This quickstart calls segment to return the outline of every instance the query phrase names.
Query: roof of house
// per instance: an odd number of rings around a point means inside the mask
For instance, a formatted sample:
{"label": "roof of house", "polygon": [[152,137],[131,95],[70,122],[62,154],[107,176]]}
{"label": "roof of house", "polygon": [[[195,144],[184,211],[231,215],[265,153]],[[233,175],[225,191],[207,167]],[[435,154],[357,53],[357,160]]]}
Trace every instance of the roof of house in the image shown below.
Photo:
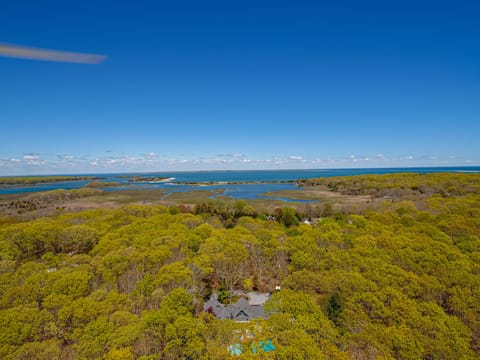
{"label": "roof of house", "polygon": [[251,305],[262,305],[269,299],[271,294],[270,293],[250,292],[248,294],[247,292],[248,302]]}
{"label": "roof of house", "polygon": [[250,319],[263,318],[267,318],[263,308],[263,303],[267,300],[260,302],[263,299],[268,299],[269,295],[256,298],[252,305],[245,297],[241,297],[235,304],[227,305],[223,305],[219,302],[215,292],[214,292],[208,301],[204,305],[204,311],[212,312],[218,319],[231,319],[237,321],[249,321]]}

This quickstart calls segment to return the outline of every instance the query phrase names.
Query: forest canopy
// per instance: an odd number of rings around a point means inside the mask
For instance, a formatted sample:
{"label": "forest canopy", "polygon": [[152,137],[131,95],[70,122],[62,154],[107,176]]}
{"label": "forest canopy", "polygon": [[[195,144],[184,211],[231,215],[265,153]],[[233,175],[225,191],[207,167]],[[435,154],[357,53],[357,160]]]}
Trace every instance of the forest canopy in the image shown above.
{"label": "forest canopy", "polygon": [[[10,359],[224,359],[229,357],[228,346],[240,342],[241,334],[251,334],[242,342],[246,349],[254,342],[271,340],[276,351],[254,354],[249,350],[237,358],[291,359],[480,359],[480,176],[467,174],[394,174],[300,180],[302,186],[322,186],[336,192],[387,197],[379,206],[357,212],[328,212],[311,223],[302,223],[303,214],[286,207],[264,215],[248,205],[238,204],[233,207],[205,204],[192,208],[130,205],[117,209],[100,209],[71,213],[60,213],[27,221],[5,216],[0,219],[0,358]],[[264,308],[270,317],[245,323],[217,319],[202,309],[211,292],[221,293],[226,302],[235,301],[237,293],[254,290],[273,293]]]}

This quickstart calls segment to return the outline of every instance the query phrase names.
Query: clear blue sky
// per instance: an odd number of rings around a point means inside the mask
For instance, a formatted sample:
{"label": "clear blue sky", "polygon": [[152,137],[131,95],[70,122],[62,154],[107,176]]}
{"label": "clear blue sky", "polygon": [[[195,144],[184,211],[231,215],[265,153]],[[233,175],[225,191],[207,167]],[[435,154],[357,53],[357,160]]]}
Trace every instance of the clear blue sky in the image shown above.
{"label": "clear blue sky", "polygon": [[480,165],[480,1],[473,1],[252,1],[20,1],[0,1],[0,42],[69,51],[103,54],[109,57],[99,65],[68,64],[0,57],[0,175],[21,174],[181,170],[216,169],[303,168]]}

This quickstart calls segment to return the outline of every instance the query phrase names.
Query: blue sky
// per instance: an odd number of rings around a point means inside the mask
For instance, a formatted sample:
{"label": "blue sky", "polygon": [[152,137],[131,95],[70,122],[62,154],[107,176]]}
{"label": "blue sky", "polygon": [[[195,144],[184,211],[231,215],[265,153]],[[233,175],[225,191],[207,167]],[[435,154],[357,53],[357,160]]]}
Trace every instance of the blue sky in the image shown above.
{"label": "blue sky", "polygon": [[309,2],[209,1],[7,1],[0,2],[0,42],[67,51],[103,54],[108,58],[98,65],[71,64],[0,57],[0,175],[99,172],[188,170],[480,165],[480,20],[480,3],[476,1],[313,1]]}

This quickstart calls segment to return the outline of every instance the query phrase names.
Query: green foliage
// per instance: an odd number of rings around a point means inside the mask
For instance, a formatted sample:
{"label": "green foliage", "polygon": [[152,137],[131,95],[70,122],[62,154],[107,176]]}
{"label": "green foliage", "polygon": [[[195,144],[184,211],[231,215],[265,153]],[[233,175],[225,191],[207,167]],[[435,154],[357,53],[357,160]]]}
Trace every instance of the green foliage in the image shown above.
{"label": "green foliage", "polygon": [[222,286],[218,288],[216,292],[218,299],[221,303],[228,303],[228,300],[229,302],[231,296],[229,291]]}
{"label": "green foliage", "polygon": [[328,302],[327,308],[327,312],[328,318],[332,321],[337,325],[339,325],[339,318],[343,310],[343,308],[342,301],[339,294],[335,292],[330,298]]}
{"label": "green foliage", "polygon": [[299,224],[299,220],[298,218],[295,210],[291,208],[281,208],[275,212],[276,217],[279,222],[284,225],[288,227],[293,225],[297,225]]}
{"label": "green foliage", "polygon": [[[480,177],[461,174],[401,175],[322,179],[316,184],[344,192],[393,197],[375,208],[356,214],[340,213],[326,205],[324,217],[313,225],[299,224],[296,211],[285,207],[273,214],[276,221],[260,216],[242,201],[230,206],[217,202],[199,205],[194,214],[158,206],[130,206],[115,210],[93,210],[25,221],[8,218],[0,221],[0,358],[9,359],[105,358],[110,359],[226,359],[228,345],[240,342],[247,329],[255,341],[271,338],[276,348],[274,353],[258,355],[254,358],[307,359],[475,359],[480,357]],[[222,301],[229,301],[240,290],[272,291],[278,284],[283,289],[273,293],[265,308],[271,317],[246,324],[217,319],[203,311],[203,301],[215,290]]]}

